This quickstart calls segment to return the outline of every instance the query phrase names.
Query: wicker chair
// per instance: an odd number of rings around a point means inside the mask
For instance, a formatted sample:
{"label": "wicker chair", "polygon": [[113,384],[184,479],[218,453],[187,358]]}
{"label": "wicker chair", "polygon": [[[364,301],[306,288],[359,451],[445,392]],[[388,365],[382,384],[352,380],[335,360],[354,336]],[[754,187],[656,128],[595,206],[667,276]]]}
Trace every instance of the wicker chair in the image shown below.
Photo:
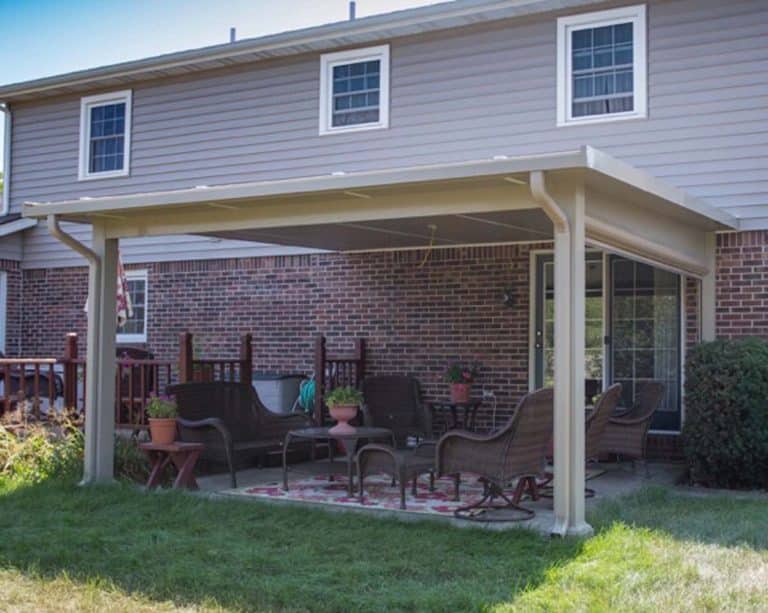
{"label": "wicker chair", "polygon": [[[480,434],[464,431],[447,432],[437,443],[436,458],[438,475],[453,475],[455,482],[455,498],[459,499],[460,474],[464,472],[479,474],[484,486],[484,496],[477,502],[457,509],[454,513],[456,517],[478,521],[519,521],[533,517],[536,512],[518,505],[524,493],[529,491],[533,499],[537,500],[536,478],[545,475],[547,448],[553,433],[553,389],[547,388],[530,393],[523,397],[507,424],[491,434]],[[504,488],[516,478],[518,483],[511,497],[504,494]],[[494,511],[514,511],[512,515],[487,512]],[[500,498],[504,504],[495,502]]]}
{"label": "wicker chair", "polygon": [[233,488],[237,487],[235,467],[238,460],[260,458],[270,451],[281,449],[286,434],[290,430],[312,426],[308,416],[296,413],[283,415],[270,412],[261,402],[255,390],[248,383],[218,382],[185,383],[169,386],[167,391],[176,397],[179,414],[177,420],[181,440],[187,442],[203,442],[206,448],[200,456],[204,459],[227,463]]}
{"label": "wicker chair", "polygon": [[402,448],[406,446],[410,436],[423,443],[432,439],[432,422],[430,410],[422,404],[419,383],[414,377],[392,375],[390,376],[371,376],[364,379],[362,389],[364,400],[363,413],[365,426],[389,428],[393,432],[397,448]]}
{"label": "wicker chair", "polygon": [[600,454],[614,454],[621,457],[626,457],[636,460],[645,461],[647,435],[654,414],[660,405],[664,396],[665,390],[663,383],[655,381],[643,384],[639,391],[636,404],[633,408],[614,415],[609,421],[598,448]]}
{"label": "wicker chair", "polygon": [[[615,384],[603,392],[586,420],[585,431],[585,460],[587,464],[597,461],[600,453],[600,443],[603,437],[609,421],[615,410],[621,396],[622,384]],[[538,483],[539,492],[542,497],[553,497],[553,491],[550,485],[554,478],[553,473],[548,471],[543,482]],[[586,497],[595,497],[595,491],[590,488],[585,488]],[[591,478],[603,474],[602,471]]]}

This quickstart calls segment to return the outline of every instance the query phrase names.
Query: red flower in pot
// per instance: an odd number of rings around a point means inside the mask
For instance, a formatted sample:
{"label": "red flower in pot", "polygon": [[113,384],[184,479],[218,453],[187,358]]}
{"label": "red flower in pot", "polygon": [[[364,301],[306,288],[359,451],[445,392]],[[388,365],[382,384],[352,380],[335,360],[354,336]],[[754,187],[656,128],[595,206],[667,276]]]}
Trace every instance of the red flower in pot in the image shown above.
{"label": "red flower in pot", "polygon": [[446,381],[450,384],[451,402],[456,403],[465,403],[470,401],[472,383],[474,382],[478,374],[478,370],[476,365],[467,365],[459,363],[454,363],[449,366],[446,372]]}

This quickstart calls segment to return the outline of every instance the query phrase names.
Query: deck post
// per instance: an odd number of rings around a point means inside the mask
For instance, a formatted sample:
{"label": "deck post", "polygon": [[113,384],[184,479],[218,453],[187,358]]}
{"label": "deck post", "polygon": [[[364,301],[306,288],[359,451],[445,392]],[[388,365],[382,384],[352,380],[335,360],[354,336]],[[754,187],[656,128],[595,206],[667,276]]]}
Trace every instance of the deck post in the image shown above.
{"label": "deck post", "polygon": [[241,340],[240,353],[240,382],[250,383],[252,378],[253,370],[252,337],[251,333],[246,333]]}
{"label": "deck post", "polygon": [[706,235],[707,274],[702,278],[700,287],[701,293],[701,339],[704,341],[712,341],[716,339],[716,233],[711,232]]}
{"label": "deck post", "polygon": [[326,350],[326,339],[322,334],[318,334],[315,339],[314,373],[315,379],[314,418],[315,425],[322,426],[323,414],[322,408],[325,391]]}
{"label": "deck post", "polygon": [[193,335],[189,332],[180,333],[179,342],[179,382],[182,383],[192,382],[194,378],[194,364]]}
{"label": "deck post", "polygon": [[71,332],[66,335],[66,340],[64,358],[64,401],[65,409],[70,410],[77,410],[77,366],[76,361],[78,357],[78,333]]}
{"label": "deck post", "polygon": [[98,259],[89,265],[88,320],[85,431],[85,450],[83,484],[110,482],[114,479],[115,386],[116,294],[118,239],[107,239],[102,225],[93,225],[92,248]]}

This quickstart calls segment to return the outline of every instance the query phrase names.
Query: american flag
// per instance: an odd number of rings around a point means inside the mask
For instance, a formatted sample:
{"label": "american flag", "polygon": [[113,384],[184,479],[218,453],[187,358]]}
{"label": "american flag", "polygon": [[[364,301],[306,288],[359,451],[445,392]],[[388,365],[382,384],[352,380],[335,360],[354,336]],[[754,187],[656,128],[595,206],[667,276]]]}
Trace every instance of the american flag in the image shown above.
{"label": "american flag", "polygon": [[[120,254],[118,252],[117,275],[116,302],[117,310],[117,324],[118,328],[122,328],[133,314],[132,305],[128,288],[128,283]],[[87,300],[83,311],[88,312],[88,302]]]}

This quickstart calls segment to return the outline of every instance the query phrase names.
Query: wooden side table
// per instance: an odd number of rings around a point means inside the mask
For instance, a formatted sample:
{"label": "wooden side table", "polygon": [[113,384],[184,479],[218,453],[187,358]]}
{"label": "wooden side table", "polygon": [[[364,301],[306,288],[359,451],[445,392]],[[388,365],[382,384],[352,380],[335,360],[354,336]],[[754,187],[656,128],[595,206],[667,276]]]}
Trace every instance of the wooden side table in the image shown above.
{"label": "wooden side table", "polygon": [[198,485],[194,476],[194,467],[204,447],[203,443],[183,442],[176,442],[168,444],[159,444],[151,442],[139,444],[139,448],[147,455],[151,465],[151,472],[146,485],[149,490],[160,485],[160,481],[164,470],[169,463],[173,464],[178,472],[173,484],[174,489],[186,488],[191,489],[198,489]]}

